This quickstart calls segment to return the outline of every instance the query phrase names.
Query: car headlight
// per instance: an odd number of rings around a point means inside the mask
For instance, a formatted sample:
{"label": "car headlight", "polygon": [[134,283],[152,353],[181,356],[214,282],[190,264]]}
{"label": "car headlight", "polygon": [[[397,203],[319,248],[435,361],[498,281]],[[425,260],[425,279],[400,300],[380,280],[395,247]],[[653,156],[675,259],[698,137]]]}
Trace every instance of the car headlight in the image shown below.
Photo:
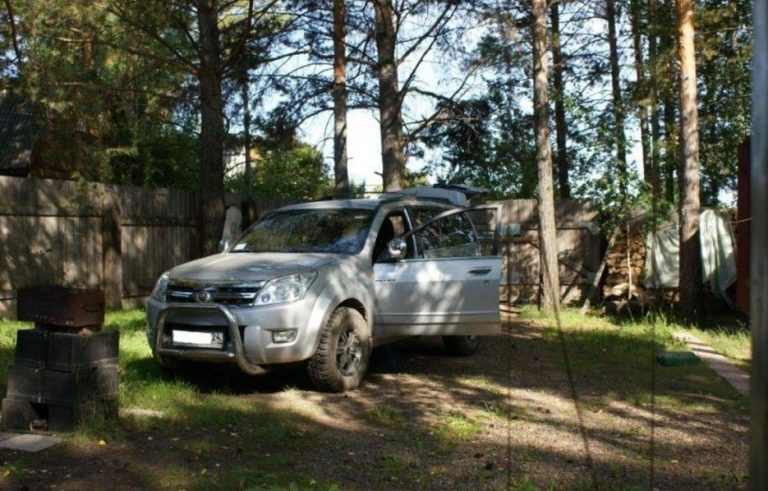
{"label": "car headlight", "polygon": [[255,305],[263,305],[290,302],[302,299],[317,276],[317,271],[310,273],[300,273],[277,278],[269,281],[261,290],[255,301]]}
{"label": "car headlight", "polygon": [[156,283],[151,293],[151,297],[159,301],[164,302],[166,301],[166,292],[168,287],[169,281],[169,276],[168,272],[164,272],[160,277]]}

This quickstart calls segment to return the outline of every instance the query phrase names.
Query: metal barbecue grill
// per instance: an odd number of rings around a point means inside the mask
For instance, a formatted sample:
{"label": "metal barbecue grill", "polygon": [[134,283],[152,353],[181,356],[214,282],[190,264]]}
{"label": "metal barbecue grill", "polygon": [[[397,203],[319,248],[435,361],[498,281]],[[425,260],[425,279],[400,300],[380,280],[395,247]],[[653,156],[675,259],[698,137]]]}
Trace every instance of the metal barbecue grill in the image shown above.
{"label": "metal barbecue grill", "polygon": [[60,288],[31,288],[18,290],[17,319],[35,323],[35,329],[18,331],[14,364],[9,368],[6,397],[2,402],[2,425],[9,429],[35,429],[70,430],[91,413],[116,414],[118,405],[118,357],[119,335],[118,331],[102,331],[104,319],[104,291]]}

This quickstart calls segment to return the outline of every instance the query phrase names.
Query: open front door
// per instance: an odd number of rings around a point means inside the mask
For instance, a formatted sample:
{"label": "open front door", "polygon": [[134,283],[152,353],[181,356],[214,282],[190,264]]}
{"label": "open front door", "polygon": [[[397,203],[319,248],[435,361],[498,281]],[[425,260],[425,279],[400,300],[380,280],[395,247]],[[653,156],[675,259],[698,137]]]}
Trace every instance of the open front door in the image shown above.
{"label": "open front door", "polygon": [[470,216],[480,213],[487,218],[496,207],[443,210],[416,207],[408,211],[415,228],[402,236],[414,250],[410,258],[374,264],[374,274],[376,301],[375,336],[404,335],[494,335],[500,333],[499,288],[502,260],[496,253],[498,216],[476,228]]}

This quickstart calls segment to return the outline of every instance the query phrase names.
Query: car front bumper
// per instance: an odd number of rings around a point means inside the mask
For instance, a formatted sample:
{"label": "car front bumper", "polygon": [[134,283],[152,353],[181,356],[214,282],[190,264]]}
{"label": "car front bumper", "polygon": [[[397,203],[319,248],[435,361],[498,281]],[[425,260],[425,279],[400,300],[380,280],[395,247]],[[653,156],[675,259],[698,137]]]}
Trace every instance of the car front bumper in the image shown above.
{"label": "car front bumper", "polygon": [[[295,302],[254,307],[230,307],[218,304],[167,303],[151,298],[147,303],[148,341],[160,363],[164,358],[177,358],[196,361],[235,363],[246,373],[257,374],[266,372],[265,365],[291,363],[306,360],[314,353],[318,333],[325,321],[323,306],[314,298],[306,298]],[[171,339],[171,331],[178,328],[202,331],[216,331],[224,333],[224,343],[221,349],[191,347],[174,345]],[[288,342],[275,342],[274,333],[280,331],[295,331],[295,338]]]}

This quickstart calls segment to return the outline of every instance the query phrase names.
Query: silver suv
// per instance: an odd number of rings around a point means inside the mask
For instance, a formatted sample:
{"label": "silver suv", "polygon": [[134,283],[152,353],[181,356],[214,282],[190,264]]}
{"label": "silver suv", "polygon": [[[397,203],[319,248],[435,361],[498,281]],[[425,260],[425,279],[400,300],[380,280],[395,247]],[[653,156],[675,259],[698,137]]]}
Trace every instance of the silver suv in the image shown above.
{"label": "silver suv", "polygon": [[[495,238],[494,227],[476,227],[470,216],[489,213],[487,209],[465,208],[418,196],[384,195],[377,199],[321,201],[278,208],[255,223],[227,251],[177,266],[160,277],[147,303],[148,337],[156,361],[166,368],[184,361],[235,362],[246,374],[259,374],[288,363],[307,362],[308,374],[317,389],[338,392],[356,388],[366,372],[372,347],[405,336],[441,335],[448,353],[468,356],[478,348],[478,336],[500,334],[498,294],[502,259],[481,238]],[[429,190],[428,195],[439,198],[441,194]]]}

